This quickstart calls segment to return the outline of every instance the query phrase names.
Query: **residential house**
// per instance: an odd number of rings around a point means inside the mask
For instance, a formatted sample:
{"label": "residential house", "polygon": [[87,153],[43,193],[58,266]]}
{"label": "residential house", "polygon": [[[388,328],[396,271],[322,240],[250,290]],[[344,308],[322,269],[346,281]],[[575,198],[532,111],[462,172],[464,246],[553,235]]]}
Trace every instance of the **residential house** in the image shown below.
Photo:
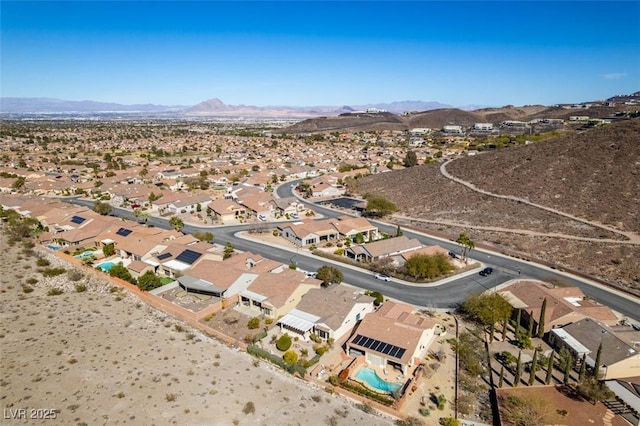
{"label": "residential house", "polygon": [[592,318],[586,318],[560,328],[552,329],[549,334],[549,343],[558,351],[562,348],[569,350],[578,362],[585,356],[586,363],[590,367],[594,367],[599,347],[602,345],[600,361],[600,378],[606,380],[630,377],[640,376],[640,332],[636,331],[635,343],[621,337],[614,328]]}
{"label": "residential house", "polygon": [[290,223],[284,223],[278,226],[279,235],[296,245],[302,247],[335,241],[339,240],[340,234],[333,224],[333,220],[325,220],[309,221]]}
{"label": "residential house", "polygon": [[326,288],[319,288],[309,290],[295,308],[278,320],[281,330],[285,329],[295,335],[299,335],[302,339],[307,340],[312,333],[324,340],[332,339],[339,340],[352,330],[354,326],[368,314],[374,311],[374,298],[361,293],[343,285],[337,285]]}
{"label": "residential house", "polygon": [[229,223],[237,220],[242,217],[245,217],[246,211],[245,207],[229,199],[218,199],[211,201],[208,205],[208,211],[214,220],[224,223]]}
{"label": "residential house", "polygon": [[404,257],[409,253],[423,248],[424,247],[420,241],[416,239],[410,239],[403,235],[402,236],[381,240],[370,242],[362,245],[352,246],[345,250],[345,255],[350,258],[358,261],[369,262],[377,261],[388,258],[391,258],[393,262],[399,265],[404,264]]}
{"label": "residential house", "polygon": [[184,196],[179,199],[166,203],[166,211],[172,215],[177,215],[183,213],[193,213],[205,211],[206,213],[206,208],[211,202],[211,198],[205,194],[189,196],[185,194],[181,194]]}
{"label": "residential house", "polygon": [[443,333],[444,328],[436,323],[433,319],[414,313],[414,309],[408,305],[387,301],[375,312],[367,315],[362,320],[346,344],[346,350],[350,356],[364,356],[367,363],[384,369],[391,367],[399,371],[406,376],[411,368],[417,366],[425,356],[428,349],[435,337]]}
{"label": "residential house", "polygon": [[278,273],[262,273],[250,284],[248,288],[240,293],[240,303],[251,310],[255,311],[256,315],[263,315],[273,318],[277,318],[286,314],[292,310],[300,301],[304,294],[314,288],[319,288],[320,284],[319,280],[306,278],[304,273],[286,268]]}
{"label": "residential house", "polygon": [[553,287],[546,283],[534,280],[514,280],[498,292],[507,299],[515,310],[521,310],[521,320],[523,325],[528,328],[530,321],[534,321],[533,330],[537,333],[543,301],[546,299],[544,326],[545,333],[554,328],[561,327],[581,320],[585,318],[592,318],[600,321],[608,325],[614,325],[618,323],[618,318],[609,307],[602,305],[591,299],[587,298],[578,287]]}

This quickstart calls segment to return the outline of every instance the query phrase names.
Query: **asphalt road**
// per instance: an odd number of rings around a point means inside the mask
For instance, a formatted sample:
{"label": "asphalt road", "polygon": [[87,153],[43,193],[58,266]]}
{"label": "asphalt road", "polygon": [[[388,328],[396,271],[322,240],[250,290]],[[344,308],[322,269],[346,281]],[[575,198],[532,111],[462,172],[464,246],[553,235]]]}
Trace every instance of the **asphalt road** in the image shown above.
{"label": "asphalt road", "polygon": [[[235,236],[239,232],[249,230],[256,225],[219,226],[203,227],[185,224],[182,232],[189,233],[208,231],[214,233],[214,242],[220,244],[231,243],[236,250],[252,252],[286,264],[294,263],[303,270],[316,271],[320,266],[328,264],[341,270],[344,276],[344,282],[366,290],[378,291],[387,296],[419,307],[441,309],[453,309],[465,299],[469,294],[494,288],[515,277],[545,280],[553,277],[578,287],[588,296],[635,320],[640,322],[640,300],[605,287],[571,275],[523,260],[506,257],[491,252],[480,250],[473,250],[469,261],[477,261],[494,269],[493,274],[483,277],[476,272],[468,273],[442,283],[426,285],[408,285],[393,279],[389,282],[374,279],[372,272],[339,264],[332,263],[328,260]],[[439,245],[449,250],[460,251],[460,246],[456,243],[403,229],[403,234],[410,238],[416,238],[426,245]],[[314,210],[325,217],[336,217],[346,214],[301,200],[307,204],[312,204]],[[169,229],[169,219],[152,217],[146,223],[160,228]],[[113,215],[136,221],[129,209],[113,208]],[[277,192],[280,197],[292,196],[292,187],[287,184],[278,187]],[[381,222],[373,221],[382,231],[394,233],[397,227]],[[93,201],[75,198],[67,201],[80,205],[92,207]]]}

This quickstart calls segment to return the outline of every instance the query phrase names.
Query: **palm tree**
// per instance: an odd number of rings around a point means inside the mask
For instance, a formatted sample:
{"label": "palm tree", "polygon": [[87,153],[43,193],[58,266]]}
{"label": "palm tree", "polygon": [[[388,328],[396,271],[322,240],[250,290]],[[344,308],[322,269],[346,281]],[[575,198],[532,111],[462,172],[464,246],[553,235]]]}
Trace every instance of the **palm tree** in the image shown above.
{"label": "palm tree", "polygon": [[475,243],[471,240],[469,236],[466,232],[462,232],[456,241],[459,244],[463,247],[463,257],[466,263],[468,254],[470,253],[473,248],[475,248]]}
{"label": "palm tree", "polygon": [[177,216],[172,216],[170,219],[170,226],[174,229],[178,231],[182,230],[184,226],[184,223],[182,219]]}

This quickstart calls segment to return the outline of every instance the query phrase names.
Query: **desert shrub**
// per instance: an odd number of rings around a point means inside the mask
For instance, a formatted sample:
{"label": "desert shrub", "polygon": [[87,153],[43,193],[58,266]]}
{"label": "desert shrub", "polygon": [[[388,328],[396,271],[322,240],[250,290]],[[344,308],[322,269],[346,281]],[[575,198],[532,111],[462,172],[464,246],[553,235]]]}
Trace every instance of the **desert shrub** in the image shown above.
{"label": "desert shrub", "polygon": [[28,278],[26,281],[27,284],[31,285],[35,285],[38,281],[37,279],[32,277],[33,278]]}
{"label": "desert shrub", "polygon": [[72,269],[67,272],[68,279],[71,281],[78,281],[84,277],[82,276],[84,276],[82,272],[76,269]]}
{"label": "desert shrub", "polygon": [[246,403],[242,410],[243,413],[247,415],[250,414],[254,414],[255,412],[255,404],[252,402],[250,401]]}
{"label": "desert shrub", "polygon": [[177,396],[173,393],[167,393],[165,397],[166,401],[168,402],[172,402],[176,400]]}
{"label": "desert shrub", "polygon": [[75,291],[78,293],[85,292],[87,290],[87,286],[84,284],[76,284],[75,287]]}
{"label": "desert shrub", "polygon": [[286,364],[291,365],[295,364],[298,360],[298,356],[296,352],[292,350],[288,350],[283,356],[283,359]]}
{"label": "desert shrub", "polygon": [[45,277],[51,277],[60,275],[66,272],[66,269],[62,267],[57,267],[53,268],[48,268],[43,271],[42,274]]}
{"label": "desert shrub", "polygon": [[48,260],[45,258],[38,258],[36,262],[36,265],[40,267],[42,267],[49,266],[50,264],[49,260]]}
{"label": "desert shrub", "polygon": [[58,288],[54,288],[56,287],[49,289],[47,293],[47,296],[54,296],[63,294],[63,290]]}
{"label": "desert shrub", "polygon": [[338,249],[333,252],[335,256],[336,255],[338,256],[342,256],[344,255],[344,251],[346,251],[342,248],[340,248]]}
{"label": "desert shrub", "polygon": [[23,292],[27,294],[33,292],[34,289],[31,287],[27,285],[23,285],[22,288]]}
{"label": "desert shrub", "polygon": [[277,341],[276,345],[277,349],[283,352],[285,352],[290,348],[292,344],[292,340],[288,334],[283,334]]}
{"label": "desert shrub", "polygon": [[260,327],[260,318],[256,317],[252,317],[254,318],[249,319],[247,326],[250,329],[256,329]]}

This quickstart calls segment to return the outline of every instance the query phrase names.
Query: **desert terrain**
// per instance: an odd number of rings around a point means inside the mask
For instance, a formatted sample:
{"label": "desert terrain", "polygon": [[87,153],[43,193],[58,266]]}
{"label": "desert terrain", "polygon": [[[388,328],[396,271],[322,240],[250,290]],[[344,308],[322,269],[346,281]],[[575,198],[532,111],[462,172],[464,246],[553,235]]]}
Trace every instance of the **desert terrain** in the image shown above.
{"label": "desert terrain", "polygon": [[[640,295],[640,247],[637,236],[640,225],[637,206],[640,199],[639,172],[640,147],[638,143],[640,120],[635,119],[584,132],[527,145],[453,160],[445,168],[450,174],[488,192],[517,197],[579,217],[577,220],[513,200],[498,198],[475,191],[447,178],[441,173],[440,164],[428,164],[361,178],[348,183],[352,194],[380,194],[394,202],[399,209],[393,220],[407,226],[441,232],[454,239],[463,231],[469,232],[476,243],[577,271],[602,279],[611,285]],[[624,233],[636,238],[625,238]]]}
{"label": "desert terrain", "polygon": [[[2,257],[0,268],[0,290],[3,302],[0,306],[0,361],[1,369],[0,398],[3,414],[2,424],[43,424],[46,420],[29,417],[56,416],[51,424],[82,425],[92,424],[197,425],[233,425],[254,424],[313,425],[392,424],[391,418],[365,413],[349,399],[328,393],[318,386],[304,382],[244,353],[229,347],[142,303],[133,295],[103,280],[71,272],[47,278],[38,272],[37,260],[41,255],[50,261],[50,267],[71,268],[51,253],[19,244],[9,247],[4,230],[0,235],[0,250]],[[26,409],[26,419],[18,419],[20,409]]]}

